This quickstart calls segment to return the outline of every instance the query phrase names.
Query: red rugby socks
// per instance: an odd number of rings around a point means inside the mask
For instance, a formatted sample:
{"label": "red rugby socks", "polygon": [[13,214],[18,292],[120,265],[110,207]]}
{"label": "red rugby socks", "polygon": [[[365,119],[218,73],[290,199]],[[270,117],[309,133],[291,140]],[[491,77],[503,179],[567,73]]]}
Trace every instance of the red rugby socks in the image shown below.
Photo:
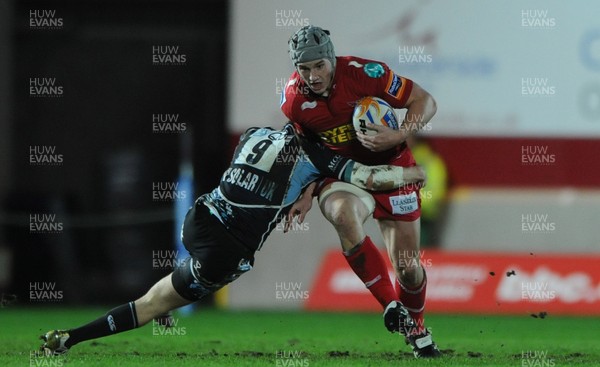
{"label": "red rugby socks", "polygon": [[425,329],[424,322],[424,308],[426,295],[427,281],[425,270],[423,268],[424,276],[421,284],[415,287],[408,287],[400,283],[400,280],[397,279],[396,284],[396,289],[397,295],[402,303],[404,305],[415,322],[415,329],[409,333],[417,335],[422,333]]}
{"label": "red rugby socks", "polygon": [[379,250],[373,243],[368,235],[362,242],[349,251],[344,252],[345,258],[350,266],[381,305],[384,308],[392,301],[397,299],[397,297],[389,276],[386,263]]}

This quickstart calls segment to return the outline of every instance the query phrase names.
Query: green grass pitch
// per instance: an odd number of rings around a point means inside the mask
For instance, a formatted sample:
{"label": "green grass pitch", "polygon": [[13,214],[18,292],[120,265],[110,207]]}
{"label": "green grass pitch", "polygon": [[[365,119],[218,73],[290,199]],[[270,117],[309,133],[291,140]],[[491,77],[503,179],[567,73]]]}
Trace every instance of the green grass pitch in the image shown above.
{"label": "green grass pitch", "polygon": [[239,312],[204,309],[187,318],[175,313],[177,325],[167,331],[160,326],[150,324],[138,329],[110,337],[82,343],[74,347],[66,357],[50,358],[37,357],[36,351],[40,344],[36,337],[51,328],[68,328],[83,324],[103,314],[106,310],[61,308],[41,309],[23,309],[7,307],[0,309],[0,366],[252,366],[298,367],[323,366],[539,366],[600,366],[600,319],[557,317],[535,318],[528,315],[510,316],[428,315],[427,322],[440,348],[444,353],[444,358],[437,360],[415,360],[400,337],[389,333],[384,329],[381,315],[369,313]]}

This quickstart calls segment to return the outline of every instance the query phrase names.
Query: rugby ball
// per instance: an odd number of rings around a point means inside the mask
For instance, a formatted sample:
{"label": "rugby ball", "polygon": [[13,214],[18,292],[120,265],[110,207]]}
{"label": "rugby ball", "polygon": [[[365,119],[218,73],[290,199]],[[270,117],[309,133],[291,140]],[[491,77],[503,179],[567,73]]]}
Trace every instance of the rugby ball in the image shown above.
{"label": "rugby ball", "polygon": [[353,116],[353,123],[354,129],[368,135],[375,135],[378,131],[367,128],[367,123],[371,123],[377,125],[386,126],[396,130],[399,128],[398,119],[393,107],[381,98],[369,96],[363,98],[358,101],[354,109]]}

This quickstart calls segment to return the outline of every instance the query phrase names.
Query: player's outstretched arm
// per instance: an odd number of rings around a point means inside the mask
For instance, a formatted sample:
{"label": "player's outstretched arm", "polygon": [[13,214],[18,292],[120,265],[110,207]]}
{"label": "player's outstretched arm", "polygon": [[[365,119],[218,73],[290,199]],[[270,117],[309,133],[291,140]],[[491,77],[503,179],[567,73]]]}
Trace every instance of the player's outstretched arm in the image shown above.
{"label": "player's outstretched arm", "polygon": [[292,206],[286,217],[284,229],[284,233],[288,232],[294,220],[296,220],[299,224],[303,223],[306,215],[310,210],[312,206],[313,192],[316,186],[316,182],[312,182],[305,190],[301,196],[296,201]]}
{"label": "player's outstretched arm", "polygon": [[387,165],[368,166],[354,161],[353,164],[349,165],[344,173],[344,181],[351,183],[361,188],[369,190],[380,191],[390,190],[412,183],[418,183],[423,186],[426,179],[425,171],[419,166],[407,167],[403,167]]}
{"label": "player's outstretched arm", "polygon": [[410,167],[405,167],[386,165],[368,166],[341,156],[336,154],[327,148],[322,144],[300,137],[299,137],[306,159],[324,176],[334,177],[364,189],[379,191],[391,190],[410,183],[419,183],[423,186],[426,179],[425,171],[420,166]]}

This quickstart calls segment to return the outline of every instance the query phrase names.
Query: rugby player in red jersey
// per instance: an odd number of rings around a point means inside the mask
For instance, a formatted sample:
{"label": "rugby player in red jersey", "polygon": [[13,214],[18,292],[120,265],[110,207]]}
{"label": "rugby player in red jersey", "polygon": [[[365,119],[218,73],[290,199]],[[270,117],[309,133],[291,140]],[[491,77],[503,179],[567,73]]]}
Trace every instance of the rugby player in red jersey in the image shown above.
{"label": "rugby player in red jersey", "polygon": [[[298,30],[288,41],[290,57],[296,69],[290,77],[281,99],[281,109],[303,134],[317,138],[337,153],[366,164],[389,164],[406,167],[415,165],[414,159],[405,142],[407,136],[426,125],[436,112],[436,102],[429,93],[412,81],[395,73],[385,63],[352,56],[336,56],[328,31],[309,25]],[[423,316],[427,281],[425,271],[420,264],[419,246],[420,228],[420,208],[419,187],[414,185],[387,192],[368,193],[332,179],[325,179],[316,190],[321,211],[337,231],[348,263],[384,308],[384,322],[389,331],[404,333],[416,357],[437,357],[441,354],[424,324]],[[405,119],[399,130],[373,125],[368,127],[378,131],[375,135],[367,135],[353,130],[352,115],[356,102],[367,95],[382,98],[395,108],[406,109]],[[389,278],[384,259],[364,230],[363,224],[370,214],[377,220],[396,275],[395,290]],[[399,300],[409,311],[416,324],[414,328],[405,329],[395,320]],[[303,215],[302,208],[299,203],[292,213]]]}

